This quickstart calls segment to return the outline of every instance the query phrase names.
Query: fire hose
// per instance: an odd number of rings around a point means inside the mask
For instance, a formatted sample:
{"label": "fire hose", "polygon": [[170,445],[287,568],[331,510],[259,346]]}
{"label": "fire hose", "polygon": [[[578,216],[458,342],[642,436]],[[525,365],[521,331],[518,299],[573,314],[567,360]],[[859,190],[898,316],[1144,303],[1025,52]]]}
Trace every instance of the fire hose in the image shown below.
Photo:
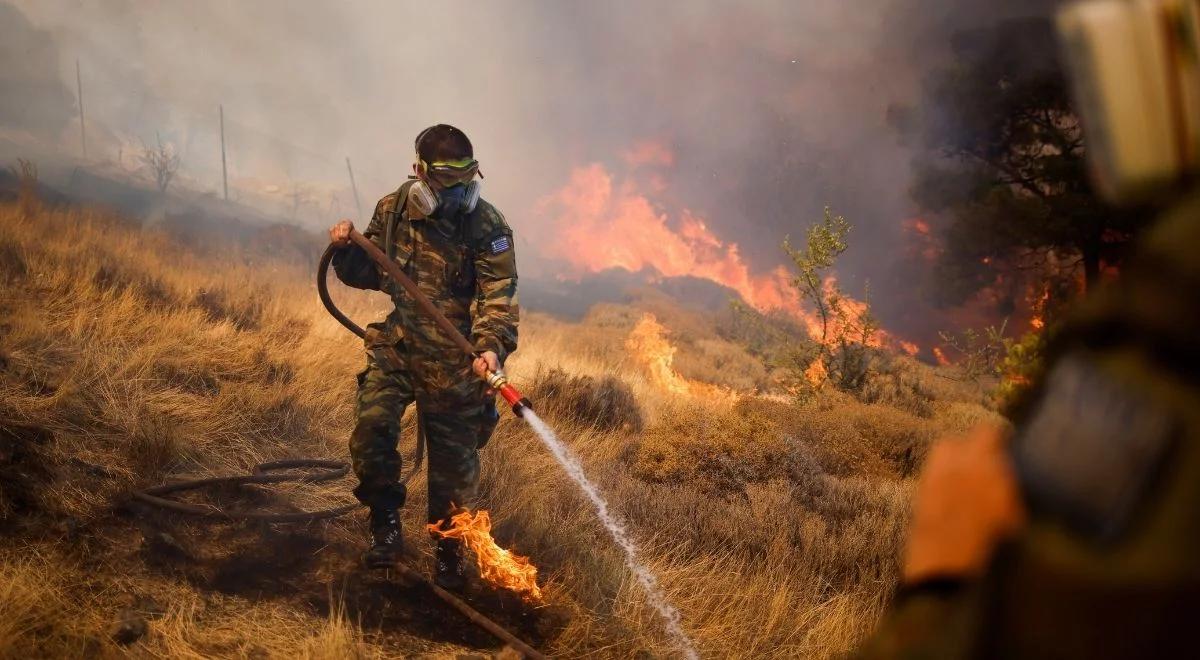
{"label": "fire hose", "polygon": [[[471,359],[478,357],[476,349],[430,300],[404,272],[399,265],[357,230],[350,230],[350,240],[365,251],[395,282],[399,284],[425,314]],[[361,338],[366,333],[334,306],[327,288],[327,268],[338,248],[332,245],[324,252],[318,267],[318,292],[325,307],[339,322]],[[512,386],[502,369],[488,370],[483,378],[512,408],[515,415],[522,416],[526,408],[532,409],[531,402]]]}
{"label": "fire hose", "polygon": [[[133,493],[133,497],[141,502],[184,514],[275,523],[303,522],[340,517],[361,507],[355,504],[315,511],[273,513],[245,510],[226,510],[215,507],[181,502],[161,497],[167,494],[219,485],[269,484],[290,481],[316,483],[340,478],[349,473],[349,465],[342,461],[311,459],[290,459],[263,463],[254,467],[251,474],[176,481]],[[350,239],[357,245],[409,294],[413,300],[470,359],[477,357],[475,348],[417,287],[399,266],[357,230],[351,230]],[[426,576],[401,563],[395,567],[409,579],[422,582],[437,596],[472,621],[497,637],[528,658],[543,659],[543,655],[453,594],[438,586]],[[317,286],[320,299],[329,313],[355,335],[364,338],[366,332],[337,308],[329,294],[327,283],[328,268],[338,248],[330,244],[320,259],[317,272]],[[522,417],[524,409],[532,409],[531,403],[509,383],[503,370],[489,370],[482,379],[512,407],[514,414]],[[413,467],[401,481],[406,481],[420,468],[424,451],[424,428],[418,413],[417,448]],[[278,470],[321,469],[316,473],[282,473]]]}

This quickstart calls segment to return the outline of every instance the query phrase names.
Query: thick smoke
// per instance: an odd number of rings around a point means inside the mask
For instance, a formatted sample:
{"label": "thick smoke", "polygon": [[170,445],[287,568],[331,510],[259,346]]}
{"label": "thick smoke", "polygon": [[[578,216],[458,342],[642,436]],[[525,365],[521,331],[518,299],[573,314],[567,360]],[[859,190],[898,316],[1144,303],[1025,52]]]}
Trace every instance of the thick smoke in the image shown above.
{"label": "thick smoke", "polygon": [[[42,76],[57,90],[18,106],[59,123],[74,113],[73,96],[60,90],[81,60],[88,117],[128,143],[153,141],[156,132],[180,146],[184,157],[181,175],[213,191],[221,185],[216,106],[224,105],[232,179],[241,187],[287,196],[305,186],[313,225],[352,210],[343,157],[353,159],[364,207],[396,187],[408,172],[413,134],[440,120],[460,125],[472,136],[486,176],[485,195],[507,213],[530,271],[552,275],[552,261],[537,270],[541,231],[521,232],[537,223],[537,202],[567,186],[575,169],[597,163],[625,177],[627,151],[646,141],[666,146],[673,158],[654,185],[655,201],[702,216],[717,239],[738,244],[742,257],[761,275],[784,262],[779,244],[785,234],[798,235],[830,205],[856,225],[840,281],[855,293],[868,278],[885,324],[903,308],[926,304],[890,270],[906,239],[901,224],[915,213],[907,194],[910,156],[886,121],[889,106],[918,102],[921,80],[947,60],[951,35],[1014,15],[1046,12],[1052,2],[958,3],[948,0],[807,1],[649,3],[626,0],[601,2],[403,3],[314,3],[266,2],[144,3],[127,0],[28,3],[15,10],[4,6],[6,29],[58,49],[40,56],[58,75]],[[11,78],[7,53],[3,80]]]}
{"label": "thick smoke", "polygon": [[50,31],[36,29],[20,11],[13,7],[0,4],[0,62],[4,63],[0,71],[0,125],[13,130],[24,131],[43,140],[56,141],[65,125],[77,115],[75,94],[66,86],[60,76],[59,53]]}

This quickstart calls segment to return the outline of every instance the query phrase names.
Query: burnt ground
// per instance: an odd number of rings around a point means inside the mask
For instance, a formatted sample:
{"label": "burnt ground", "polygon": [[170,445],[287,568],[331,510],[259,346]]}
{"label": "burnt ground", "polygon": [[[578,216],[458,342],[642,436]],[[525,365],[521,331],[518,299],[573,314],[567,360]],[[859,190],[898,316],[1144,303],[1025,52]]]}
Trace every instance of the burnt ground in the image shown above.
{"label": "burnt ground", "polygon": [[[87,470],[87,466],[53,466],[42,459],[40,450],[48,440],[31,428],[0,428],[0,490],[6,505],[0,540],[6,545],[51,545],[93,577],[90,586],[125,591],[142,576],[182,585],[201,595],[237,596],[252,601],[273,601],[323,620],[336,610],[361,627],[367,640],[393,652],[409,654],[402,640],[419,639],[462,646],[484,656],[500,650],[504,644],[438,598],[424,583],[408,580],[397,571],[373,571],[363,568],[359,557],[366,544],[347,540],[346,527],[357,529],[362,515],[350,514],[354,519],[285,524],[227,521],[178,514],[120,496],[110,511],[87,523],[39,505],[44,490],[67,478],[63,471]],[[487,587],[473,574],[463,597],[470,605],[537,649],[546,646],[564,628],[566,616],[549,606],[526,603],[516,595]],[[229,508],[278,507],[280,503],[269,490],[259,487],[228,487],[216,493],[187,496]],[[137,625],[154,627],[152,619],[165,611],[165,604],[131,593],[132,610],[115,607],[111,617],[118,621],[132,612]],[[430,541],[409,531],[406,563],[427,576],[431,569]]]}
{"label": "burnt ground", "polygon": [[[137,530],[140,543],[129,559],[143,563],[147,570],[186,581],[196,592],[213,592],[255,600],[275,599],[324,618],[337,608],[379,644],[388,646],[389,633],[401,632],[429,640],[460,645],[485,653],[497,652],[504,644],[437,597],[423,582],[410,580],[398,571],[367,570],[359,559],[366,545],[339,540],[330,523],[284,524],[210,521],[162,511],[134,500],[123,506],[113,523],[120,521]],[[474,608],[535,648],[546,646],[566,622],[553,608],[527,603],[517,595],[482,584],[470,566],[471,581],[461,597]],[[431,573],[432,555],[418,553],[415,547],[431,545],[424,538],[414,541],[410,532],[404,562],[426,576]],[[235,504],[239,509],[251,504],[245,501]],[[257,488],[250,499],[258,500]]]}

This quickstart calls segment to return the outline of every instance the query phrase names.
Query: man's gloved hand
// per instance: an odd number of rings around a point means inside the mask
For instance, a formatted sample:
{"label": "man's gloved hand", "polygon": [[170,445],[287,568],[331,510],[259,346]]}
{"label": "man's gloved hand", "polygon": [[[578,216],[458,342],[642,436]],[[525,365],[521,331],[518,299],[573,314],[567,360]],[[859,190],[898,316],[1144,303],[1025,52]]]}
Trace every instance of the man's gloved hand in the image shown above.
{"label": "man's gloved hand", "polygon": [[353,222],[347,219],[343,219],[329,229],[329,233],[330,239],[332,244],[338,247],[347,247],[350,243],[350,234],[354,227]]}
{"label": "man's gloved hand", "polygon": [[[486,379],[488,371],[494,372],[499,370],[500,366],[497,353],[490,351],[482,351],[475,359],[472,366],[475,373],[481,378]],[[495,391],[489,388],[486,393],[488,397],[495,394]]]}
{"label": "man's gloved hand", "polygon": [[970,577],[982,574],[997,543],[1018,531],[1025,523],[1025,513],[1010,460],[1005,449],[1007,440],[1002,430],[995,427],[979,427],[964,439],[942,440],[931,448],[917,487],[903,567],[902,582],[912,585],[928,579]]}

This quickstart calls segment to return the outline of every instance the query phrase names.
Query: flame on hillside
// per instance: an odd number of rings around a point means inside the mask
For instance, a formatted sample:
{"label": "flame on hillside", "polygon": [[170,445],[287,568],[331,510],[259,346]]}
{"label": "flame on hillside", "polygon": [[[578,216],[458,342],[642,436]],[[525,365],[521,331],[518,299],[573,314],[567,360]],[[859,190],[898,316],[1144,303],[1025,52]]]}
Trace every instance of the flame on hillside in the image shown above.
{"label": "flame on hillside", "polygon": [[673,365],[674,357],[677,349],[665,338],[669,330],[657,321],[653,314],[646,313],[639,320],[626,339],[625,346],[647,369],[651,380],[657,387],[674,394],[704,396],[718,395],[729,398],[735,394],[717,386],[686,379],[677,372]]}
{"label": "flame on hillside", "polygon": [[[536,214],[548,223],[545,256],[563,260],[580,273],[594,273],[616,268],[663,277],[690,276],[715,282],[736,291],[750,306],[763,313],[782,309],[791,314],[814,339],[820,339],[822,324],[818,316],[803,305],[788,270],[781,265],[765,273],[753,273],[736,243],[723,241],[710,230],[704,218],[684,207],[673,214],[651,201],[647,193],[660,194],[666,189],[658,169],[673,166],[675,157],[669,148],[659,142],[643,142],[626,151],[624,161],[634,175],[618,181],[603,164],[595,163],[573,169],[567,185],[537,201]],[[838,297],[851,323],[856,323],[867,310],[867,304],[841,293]],[[881,330],[873,343],[896,346],[896,341]],[[827,292],[837,285],[832,276],[824,282]]]}
{"label": "flame on hillside", "polygon": [[934,235],[928,222],[921,218],[911,218],[901,222],[901,226],[907,238],[909,252],[917,256],[927,264],[932,264],[942,252],[942,248]]}
{"label": "flame on hillside", "polygon": [[828,376],[828,372],[822,360],[816,358],[809,366],[804,373],[805,378],[814,386],[819,386],[827,380]]}
{"label": "flame on hillside", "polygon": [[612,268],[620,268],[633,272],[649,271],[661,277],[691,276],[716,282],[735,290],[750,304],[758,309],[799,308],[785,270],[781,267],[765,275],[753,275],[741,256],[737,243],[725,243],[709,230],[705,220],[687,209],[682,210],[674,221],[640,192],[632,181],[617,183],[603,165],[596,163],[574,169],[566,186],[539,201],[538,211],[553,220],[553,234],[547,248],[549,256],[563,259],[581,272],[598,272]]}
{"label": "flame on hillside", "polygon": [[490,584],[513,591],[530,600],[541,601],[542,593],[536,581],[537,569],[527,557],[519,556],[497,545],[491,533],[492,526],[489,511],[481,510],[474,513],[465,510],[451,517],[449,529],[443,529],[444,521],[427,525],[427,529],[437,537],[460,539],[475,556],[481,578]]}
{"label": "flame on hillside", "polygon": [[952,361],[948,358],[940,347],[935,346],[931,349],[939,366],[948,366],[952,364]]}
{"label": "flame on hillside", "polygon": [[654,384],[667,391],[678,394],[686,394],[690,391],[687,381],[674,370],[673,363],[676,348],[665,339],[666,328],[660,324],[652,314],[644,314],[631,331],[625,342],[625,347],[645,365]]}

